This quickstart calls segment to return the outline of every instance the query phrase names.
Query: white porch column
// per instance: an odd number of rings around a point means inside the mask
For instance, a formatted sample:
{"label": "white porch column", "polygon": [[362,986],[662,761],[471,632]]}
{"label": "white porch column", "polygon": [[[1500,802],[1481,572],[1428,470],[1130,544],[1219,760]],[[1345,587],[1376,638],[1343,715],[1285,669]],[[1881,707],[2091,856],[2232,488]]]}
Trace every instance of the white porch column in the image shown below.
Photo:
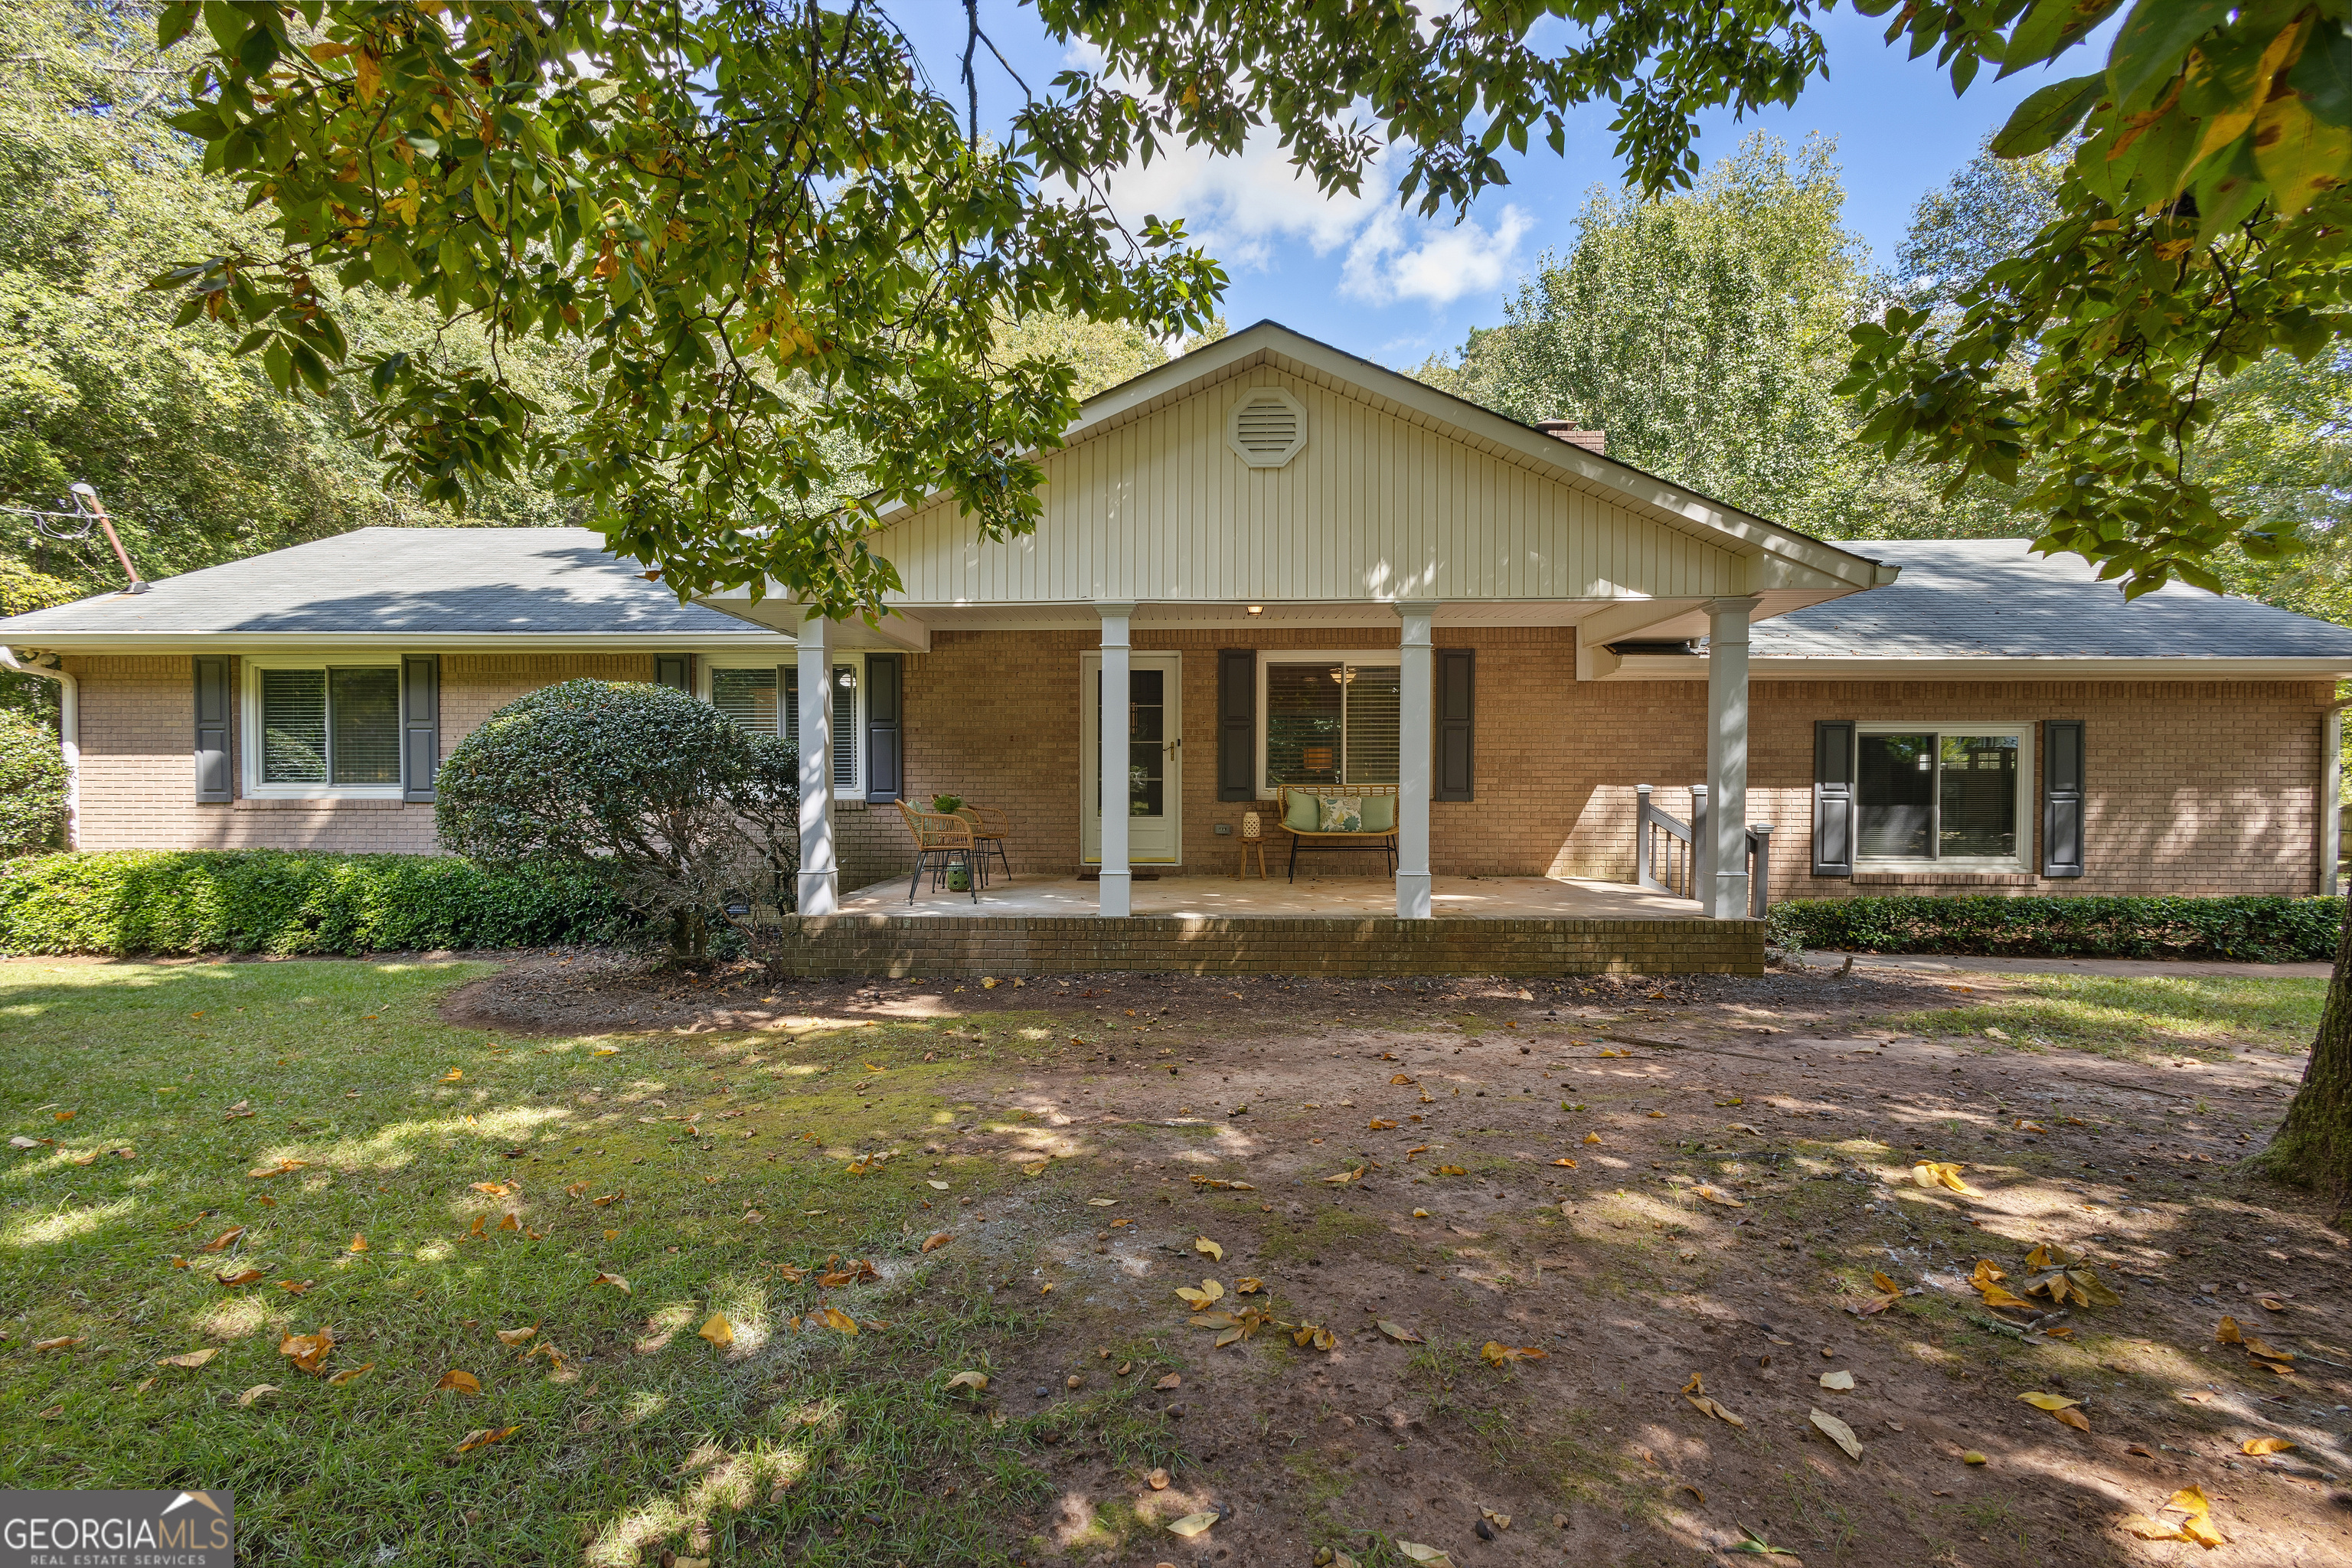
{"label": "white porch column", "polygon": [[1101,622],[1100,682],[1097,721],[1099,750],[1099,849],[1098,914],[1108,917],[1129,917],[1132,911],[1129,831],[1129,752],[1130,668],[1129,620],[1135,606],[1132,603],[1097,602]]}
{"label": "white porch column", "polygon": [[1398,919],[1422,920],[1432,918],[1429,815],[1434,763],[1433,616],[1437,605],[1428,602],[1400,602],[1395,605],[1402,623],[1400,672],[1400,771],[1397,813],[1398,862],[1395,882],[1395,907]]}
{"label": "white porch column", "polygon": [[1709,620],[1707,770],[1710,851],[1707,880],[1700,894],[1705,915],[1718,919],[1745,918],[1749,905],[1746,847],[1748,689],[1748,634],[1753,598],[1711,600],[1706,605]]}
{"label": "white porch column", "polygon": [[832,801],[832,726],[830,622],[814,616],[800,625],[797,644],[801,863],[798,879],[798,912],[804,915],[831,915],[838,911],[838,879],[830,811]]}

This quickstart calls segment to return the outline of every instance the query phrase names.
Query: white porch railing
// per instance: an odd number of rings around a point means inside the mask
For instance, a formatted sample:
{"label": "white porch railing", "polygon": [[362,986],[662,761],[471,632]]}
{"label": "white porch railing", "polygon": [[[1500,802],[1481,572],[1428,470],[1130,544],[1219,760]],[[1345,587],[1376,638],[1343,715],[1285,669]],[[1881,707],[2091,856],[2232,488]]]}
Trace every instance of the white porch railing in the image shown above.
{"label": "white porch railing", "polygon": [[[1636,784],[1638,802],[1635,855],[1636,882],[1645,889],[1687,899],[1699,899],[1697,846],[1704,843],[1707,826],[1707,788],[1691,785],[1692,816],[1687,825],[1656,805],[1653,800],[1653,785]],[[1750,824],[1746,830],[1750,918],[1764,918],[1769,900],[1770,825]]]}

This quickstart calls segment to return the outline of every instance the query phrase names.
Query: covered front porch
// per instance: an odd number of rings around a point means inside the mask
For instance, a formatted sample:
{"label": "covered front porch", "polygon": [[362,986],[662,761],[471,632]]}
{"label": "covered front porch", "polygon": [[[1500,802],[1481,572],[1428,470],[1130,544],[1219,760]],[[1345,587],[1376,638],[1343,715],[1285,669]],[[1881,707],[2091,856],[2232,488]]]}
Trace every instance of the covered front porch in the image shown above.
{"label": "covered front porch", "polygon": [[[1373,926],[1744,923],[1751,912],[1747,637],[1752,623],[1893,580],[1874,563],[1624,467],[1555,432],[1520,425],[1265,322],[1097,396],[1051,454],[1034,533],[979,541],[951,496],[889,509],[874,539],[900,580],[872,615],[827,620],[772,583],[703,601],[795,637],[795,668],[755,672],[802,756],[799,915],[814,920],[1085,921],[1100,933],[1120,921],[1304,921]],[[1035,903],[891,902],[879,873],[916,858],[984,855],[998,838],[1024,879],[985,895]],[[1648,703],[1589,700],[1633,656],[1670,649],[1690,657]],[[1254,841],[1277,879],[1346,859],[1373,876],[1323,879],[1319,894],[1219,883]],[[1712,809],[1684,823],[1632,796],[1644,775],[1698,784]],[[963,805],[982,842],[935,847],[897,812],[935,805],[943,818]],[[1618,852],[1654,829],[1676,840],[1670,865]]]}

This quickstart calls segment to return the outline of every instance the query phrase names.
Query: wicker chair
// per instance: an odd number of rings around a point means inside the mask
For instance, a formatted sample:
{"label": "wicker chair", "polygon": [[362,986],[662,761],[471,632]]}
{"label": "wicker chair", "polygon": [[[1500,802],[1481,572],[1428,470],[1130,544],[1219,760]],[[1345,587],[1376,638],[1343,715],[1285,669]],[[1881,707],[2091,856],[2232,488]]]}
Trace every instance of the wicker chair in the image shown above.
{"label": "wicker chair", "polygon": [[976,904],[980,879],[971,824],[958,815],[918,811],[902,799],[897,803],[916,845],[917,858],[909,887],[908,902],[913,903],[922,877],[927,869],[932,873],[935,886],[942,880],[949,867],[960,860],[966,868],[969,892]]}
{"label": "wicker chair", "polygon": [[989,857],[992,854],[1003,867],[1008,881],[1012,874],[1004,846],[1010,833],[1009,815],[1002,809],[965,805],[954,813],[967,821],[971,826],[982,871],[985,874]]}

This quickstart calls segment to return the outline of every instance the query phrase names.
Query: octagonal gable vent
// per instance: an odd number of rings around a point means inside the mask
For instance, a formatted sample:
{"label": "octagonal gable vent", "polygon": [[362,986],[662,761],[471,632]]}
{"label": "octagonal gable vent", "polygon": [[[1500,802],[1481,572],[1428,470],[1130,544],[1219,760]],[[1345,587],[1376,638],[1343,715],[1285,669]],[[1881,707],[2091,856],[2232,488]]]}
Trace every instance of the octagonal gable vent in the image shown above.
{"label": "octagonal gable vent", "polygon": [[1275,387],[1247,391],[1234,405],[1229,417],[1229,444],[1245,464],[1254,468],[1278,468],[1286,465],[1303,448],[1306,439],[1306,410],[1289,393]]}

